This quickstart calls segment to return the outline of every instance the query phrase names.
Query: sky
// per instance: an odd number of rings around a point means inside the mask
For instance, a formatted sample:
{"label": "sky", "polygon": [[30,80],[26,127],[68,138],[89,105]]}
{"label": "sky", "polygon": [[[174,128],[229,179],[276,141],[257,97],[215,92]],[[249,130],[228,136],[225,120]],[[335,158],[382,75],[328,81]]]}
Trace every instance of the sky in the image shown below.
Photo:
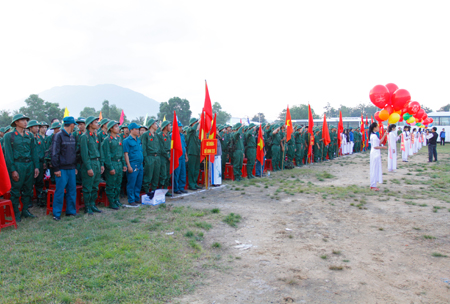
{"label": "sky", "polygon": [[211,99],[235,117],[252,117],[259,112],[274,120],[285,107],[309,102],[318,114],[322,114],[327,103],[336,108],[340,105],[355,106],[361,103],[369,103],[369,91],[374,85],[392,82],[411,93],[412,99],[435,110],[450,102],[446,89],[450,82],[450,41],[447,36],[450,25],[448,1],[344,1],[250,1],[173,1],[169,0],[133,1],[83,1],[18,1],[3,1],[0,5],[0,35],[2,43],[0,50],[0,109],[11,109],[19,107],[18,101],[32,94],[63,85],[93,85],[110,83],[129,88],[161,102],[176,96],[190,100],[192,113],[200,113],[205,97],[204,81],[207,80]]}

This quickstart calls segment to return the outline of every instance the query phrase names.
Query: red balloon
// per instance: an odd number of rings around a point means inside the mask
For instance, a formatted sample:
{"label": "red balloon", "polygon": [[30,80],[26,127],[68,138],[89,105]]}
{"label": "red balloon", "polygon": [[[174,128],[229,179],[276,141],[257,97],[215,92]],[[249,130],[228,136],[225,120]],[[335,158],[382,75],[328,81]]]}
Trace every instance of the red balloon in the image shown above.
{"label": "red balloon", "polygon": [[401,114],[400,117],[399,122],[403,122],[404,120],[403,116]]}
{"label": "red balloon", "polygon": [[407,90],[403,89],[397,89],[393,94],[391,99],[391,103],[395,111],[401,110],[405,105],[405,104],[411,100],[411,98],[410,94]]}
{"label": "red balloon", "polygon": [[369,96],[371,101],[375,106],[379,108],[383,108],[387,103],[389,103],[390,98],[390,94],[388,90],[385,86],[381,85],[377,85],[370,91]]}
{"label": "red balloon", "polygon": [[379,115],[380,111],[378,111],[374,114],[374,118],[376,121],[380,121]]}
{"label": "red balloon", "polygon": [[422,121],[424,122],[421,122],[425,125],[427,125],[431,123],[430,119],[432,118],[428,118]]}
{"label": "red balloon", "polygon": [[392,96],[397,89],[398,91],[398,86],[393,83],[389,83],[385,85],[388,90],[390,94],[390,100],[388,104],[392,104]]}
{"label": "red balloon", "polygon": [[421,109],[420,104],[416,101],[411,101],[408,106],[408,113],[412,114],[413,115],[417,114],[420,110]]}
{"label": "red balloon", "polygon": [[434,119],[432,118],[427,118],[431,121],[429,122],[432,123],[434,122]]}
{"label": "red balloon", "polygon": [[428,119],[428,116],[425,112],[424,115],[421,117],[424,121],[427,117]]}
{"label": "red balloon", "polygon": [[415,116],[416,118],[421,119],[425,113],[426,112],[422,109],[420,109]]}
{"label": "red balloon", "polygon": [[388,111],[390,116],[394,111],[394,108],[391,106],[389,105],[384,108],[384,109]]}

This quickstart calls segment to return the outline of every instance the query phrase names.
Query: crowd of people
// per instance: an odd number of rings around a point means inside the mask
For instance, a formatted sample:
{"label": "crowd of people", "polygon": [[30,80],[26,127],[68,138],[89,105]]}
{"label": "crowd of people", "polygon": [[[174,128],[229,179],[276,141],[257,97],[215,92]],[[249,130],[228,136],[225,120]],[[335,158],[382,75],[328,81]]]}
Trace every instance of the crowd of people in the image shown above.
{"label": "crowd of people", "polygon": [[[119,125],[117,121],[96,117],[80,118],[66,117],[61,122],[56,118],[50,124],[33,120],[19,113],[13,117],[11,125],[0,129],[0,139],[12,185],[10,193],[16,219],[36,217],[30,212],[34,187],[38,206],[45,206],[44,176],[49,175],[52,183],[56,184],[53,206],[53,220],[60,220],[65,196],[67,205],[66,216],[77,216],[75,206],[77,184],[82,186],[86,214],[101,213],[96,205],[99,183],[104,180],[106,184],[105,192],[111,209],[117,210],[121,207],[120,196],[127,195],[129,206],[139,206],[141,193],[148,193],[157,189],[167,189],[172,186],[174,193],[178,195],[203,188],[198,182],[204,164],[200,162],[201,142],[198,135],[200,126],[198,118],[191,118],[187,127],[177,121],[183,152],[179,160],[179,166],[170,174],[170,157],[172,124],[170,120],[160,121],[151,119],[146,127],[135,123]],[[227,163],[232,165],[235,181],[242,181],[242,167],[246,162],[247,178],[263,177],[266,160],[270,158],[273,172],[334,159],[338,156],[369,150],[368,137],[372,146],[371,161],[371,186],[374,190],[381,177],[372,173],[380,170],[372,159],[372,153],[378,154],[387,133],[390,148],[388,166],[390,172],[396,169],[396,146],[399,136],[394,126],[390,126],[388,131],[380,140],[378,131],[373,124],[362,133],[360,128],[343,130],[338,145],[337,127],[329,126],[329,144],[325,145],[321,127],[313,127],[313,141],[306,126],[294,126],[291,139],[287,141],[285,123],[261,124],[261,130],[264,140],[265,160],[261,163],[256,157],[259,127],[252,123],[245,125],[238,123],[234,125],[217,125],[217,153],[214,164],[210,164],[212,186],[219,186]],[[402,160],[407,161],[408,156],[416,153],[427,140],[421,129],[410,132],[407,126],[402,132]],[[19,198],[24,208],[19,213]],[[168,191],[166,195],[171,196],[172,192]]]}

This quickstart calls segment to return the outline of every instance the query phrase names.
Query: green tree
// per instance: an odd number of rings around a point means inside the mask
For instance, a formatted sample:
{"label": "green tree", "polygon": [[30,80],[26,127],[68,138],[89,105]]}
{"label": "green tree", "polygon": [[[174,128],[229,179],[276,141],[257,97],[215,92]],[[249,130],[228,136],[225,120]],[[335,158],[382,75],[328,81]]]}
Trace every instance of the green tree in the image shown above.
{"label": "green tree", "polygon": [[10,112],[11,111],[5,110],[1,110],[0,113],[0,127],[5,127],[10,125],[12,120],[13,116]]}
{"label": "green tree", "polygon": [[438,111],[439,112],[449,112],[450,110],[450,104],[448,104],[446,105],[441,107]]}
{"label": "green tree", "polygon": [[214,102],[214,103],[212,106],[212,111],[217,114],[217,119],[216,124],[224,124],[231,118],[231,114],[230,114],[225,111],[223,111],[221,106],[220,103],[216,102]]}
{"label": "green tree", "polygon": [[[291,106],[290,109],[291,119],[294,120],[304,119],[308,119],[308,112],[309,114],[308,105],[306,104],[302,104],[298,105],[294,105],[292,108]],[[279,115],[279,120],[284,121],[285,121],[286,115],[286,109],[284,109]],[[314,119],[319,118],[319,115],[315,114],[315,113],[312,107],[311,108],[311,112],[313,116]]]}
{"label": "green tree", "polygon": [[144,121],[145,117],[143,116],[139,116],[141,117],[137,117],[130,122],[133,122],[139,125],[140,126],[144,124]]}
{"label": "green tree", "polygon": [[266,123],[267,121],[264,114],[262,113],[257,113],[251,120],[251,121],[256,122]]}
{"label": "green tree", "polygon": [[[107,118],[111,120],[119,121],[121,115],[122,109],[117,107],[116,105],[110,105],[108,100],[104,100],[102,104],[101,113],[102,111],[102,117]],[[125,114],[125,118],[126,120],[126,116]]]}
{"label": "green tree", "polygon": [[30,97],[25,100],[26,106],[20,108],[18,112],[28,116],[32,120],[45,121],[48,123],[54,118],[62,119],[64,114],[64,109],[60,108],[58,103],[47,102],[42,99],[36,94],[32,94]]}
{"label": "green tree", "polygon": [[159,113],[157,114],[158,120],[163,120],[165,116],[166,119],[172,121],[174,112],[175,110],[177,115],[178,120],[182,122],[183,125],[187,126],[192,113],[190,109],[190,102],[186,99],[182,99],[178,97],[174,97],[165,102],[160,103]]}
{"label": "green tree", "polygon": [[426,112],[424,113],[430,113],[434,111],[432,109],[425,106],[420,107]]}
{"label": "green tree", "polygon": [[86,118],[92,116],[97,116],[99,115],[99,111],[95,111],[95,108],[91,107],[86,107],[80,112],[80,116]]}

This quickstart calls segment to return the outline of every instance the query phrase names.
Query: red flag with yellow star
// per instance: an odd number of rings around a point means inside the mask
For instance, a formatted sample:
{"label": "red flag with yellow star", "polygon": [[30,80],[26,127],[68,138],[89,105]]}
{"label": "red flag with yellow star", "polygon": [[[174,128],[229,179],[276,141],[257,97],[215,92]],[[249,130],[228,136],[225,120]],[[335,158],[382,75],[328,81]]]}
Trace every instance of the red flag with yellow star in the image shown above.
{"label": "red flag with yellow star", "polygon": [[286,118],[285,124],[286,126],[286,141],[289,141],[291,139],[291,135],[293,132],[292,122],[290,113],[289,106],[287,107]]}
{"label": "red flag with yellow star", "polygon": [[328,145],[331,141],[330,134],[329,136],[329,131],[326,119],[326,115],[324,112],[324,119],[322,129],[322,133],[323,141],[325,146],[329,146]]}
{"label": "red flag with yellow star", "polygon": [[257,153],[256,157],[258,161],[262,164],[264,164],[264,139],[262,133],[262,128],[260,123],[259,130],[257,144]]}

